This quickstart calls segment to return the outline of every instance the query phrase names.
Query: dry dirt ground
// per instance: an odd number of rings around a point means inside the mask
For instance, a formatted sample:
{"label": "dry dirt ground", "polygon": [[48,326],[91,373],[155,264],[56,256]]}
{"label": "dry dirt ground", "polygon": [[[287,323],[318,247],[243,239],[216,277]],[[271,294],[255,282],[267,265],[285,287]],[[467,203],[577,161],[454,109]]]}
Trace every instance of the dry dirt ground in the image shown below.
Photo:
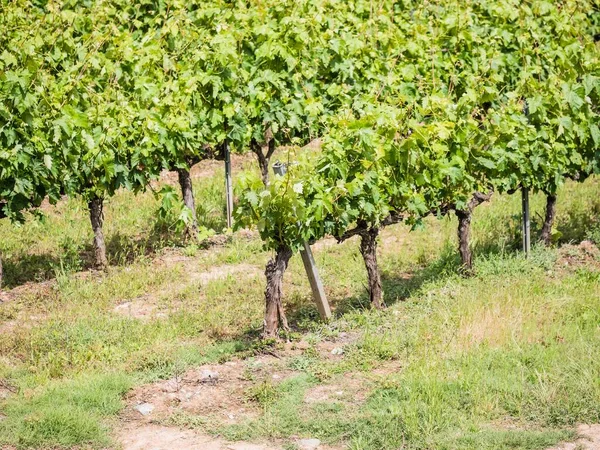
{"label": "dry dirt ground", "polygon": [[[163,450],[179,449],[188,450],[278,450],[283,448],[282,442],[229,442],[217,436],[211,436],[198,429],[184,429],[169,425],[170,418],[183,414],[224,424],[233,424],[258,417],[262,407],[251,398],[250,389],[263,381],[275,385],[300,373],[290,369],[288,363],[291,358],[299,355],[311,345],[303,341],[287,345],[276,353],[261,355],[245,360],[234,360],[219,364],[210,364],[189,370],[168,380],[144,385],[133,390],[127,397],[127,406],[120,417],[121,425],[116,439],[122,445],[124,450],[140,450],[144,449]],[[364,387],[368,381],[363,374],[347,374],[334,382],[319,385],[307,390],[304,400],[307,404],[332,400],[353,402],[365,400],[368,392]],[[341,333],[336,341],[326,341],[316,344],[316,351],[323,357],[334,359],[343,358],[343,347],[357,339],[355,334]],[[295,441],[300,450],[342,450],[343,446],[335,447],[323,445],[317,440],[298,437]]]}

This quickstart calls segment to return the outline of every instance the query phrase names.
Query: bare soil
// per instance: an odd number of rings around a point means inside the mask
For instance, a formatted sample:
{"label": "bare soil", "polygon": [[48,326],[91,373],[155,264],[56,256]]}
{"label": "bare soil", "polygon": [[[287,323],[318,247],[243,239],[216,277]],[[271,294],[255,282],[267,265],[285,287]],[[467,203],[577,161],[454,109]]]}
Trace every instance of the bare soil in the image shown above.
{"label": "bare soil", "polygon": [[[216,365],[205,365],[188,371],[171,379],[138,387],[127,396],[128,406],[124,418],[135,422],[148,423],[158,420],[164,421],[176,413],[187,413],[206,417],[210,416],[226,423],[234,423],[247,419],[257,417],[260,411],[258,405],[249,399],[249,389],[259,380],[272,380],[275,384],[289,376],[291,372],[280,366],[278,358],[266,355],[246,361],[236,360]],[[135,406],[146,402],[154,406],[152,413],[145,417],[135,410]],[[215,380],[205,379],[204,373],[216,373],[219,377]]]}
{"label": "bare soil", "polygon": [[[306,341],[284,345],[283,349],[244,360],[237,359],[220,364],[210,364],[188,370],[168,380],[143,385],[130,392],[126,399],[127,405],[120,418],[122,425],[116,438],[125,450],[139,450],[147,448],[158,450],[176,449],[231,450],[271,450],[283,448],[280,442],[253,443],[241,441],[233,443],[208,435],[200,430],[183,430],[175,426],[169,426],[172,417],[183,414],[222,424],[234,424],[259,417],[262,408],[252,397],[252,388],[263,383],[276,385],[289,378],[300,373],[288,368],[289,359],[300,354],[310,347]],[[367,395],[362,374],[345,374],[326,384],[307,390],[305,403],[330,402],[337,401],[351,403],[363,401]],[[344,346],[354,341],[358,335],[349,333],[341,333],[339,340],[316,343],[316,350],[323,355],[331,354],[331,348],[341,348],[342,354],[334,356],[342,358]],[[146,403],[152,405],[152,411],[146,415],[141,414],[135,407]],[[333,450],[345,448],[320,445],[313,450]]]}
{"label": "bare soil", "polygon": [[184,430],[173,427],[169,427],[153,424],[148,424],[140,426],[131,424],[124,427],[119,434],[119,440],[124,450],[145,450],[149,449],[156,450],[264,450],[276,450],[277,448],[267,444],[235,443],[229,443],[223,440],[191,430]]}
{"label": "bare soil", "polygon": [[557,262],[557,266],[565,270],[574,269],[584,266],[587,268],[592,268],[600,271],[600,250],[593,242],[586,240],[576,245],[566,244],[560,247],[559,252],[559,258]]}

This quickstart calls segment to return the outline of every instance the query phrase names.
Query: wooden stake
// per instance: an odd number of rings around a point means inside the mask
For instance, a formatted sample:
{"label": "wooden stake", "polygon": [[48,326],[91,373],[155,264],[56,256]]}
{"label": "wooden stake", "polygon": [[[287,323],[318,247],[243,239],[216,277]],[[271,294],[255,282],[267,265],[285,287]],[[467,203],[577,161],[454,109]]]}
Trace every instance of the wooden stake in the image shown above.
{"label": "wooden stake", "polygon": [[523,233],[523,250],[528,258],[529,257],[531,246],[530,221],[529,198],[529,188],[522,188],[522,217],[523,221],[522,225]]}
{"label": "wooden stake", "polygon": [[224,143],[225,163],[225,170],[226,192],[227,219],[227,227],[232,228],[233,224],[233,220],[232,216],[233,212],[233,192],[232,183],[231,166],[229,145],[226,139]]}
{"label": "wooden stake", "polygon": [[[313,298],[316,304],[322,320],[329,320],[331,317],[331,311],[318,271],[310,246],[307,241],[303,243],[303,248],[300,252],[307,276],[311,287]],[[287,171],[287,165],[278,161],[272,166],[275,174],[283,177]]]}
{"label": "wooden stake", "polygon": [[317,306],[320,315],[323,320],[329,320],[331,317],[331,311],[318,271],[310,246],[306,241],[304,247],[300,252],[308,278],[311,286],[313,297]]}

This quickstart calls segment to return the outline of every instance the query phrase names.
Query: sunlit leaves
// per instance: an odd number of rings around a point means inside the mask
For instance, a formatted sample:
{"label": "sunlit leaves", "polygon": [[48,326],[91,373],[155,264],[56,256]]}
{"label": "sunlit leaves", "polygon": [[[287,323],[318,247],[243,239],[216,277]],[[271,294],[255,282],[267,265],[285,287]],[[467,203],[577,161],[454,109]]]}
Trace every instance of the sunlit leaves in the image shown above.
{"label": "sunlit leaves", "polygon": [[[553,193],[565,177],[584,178],[594,166],[598,144],[598,77],[600,73],[599,53],[589,34],[590,16],[585,5],[576,2],[523,4],[510,1],[495,2],[481,1],[462,5],[441,1],[411,4],[406,11],[382,1],[377,17],[362,13],[371,9],[359,1],[354,10],[329,2],[326,7],[336,11],[315,50],[319,68],[323,109],[319,111],[326,124],[322,154],[301,174],[288,175],[287,183],[320,186],[319,192],[292,190],[304,211],[313,211],[312,229],[303,234],[287,227],[281,201],[277,203],[277,212],[273,212],[275,195],[287,196],[290,189],[277,184],[269,188],[269,202],[261,203],[247,196],[268,246],[298,245],[297,238],[317,237],[326,232],[339,235],[358,220],[376,226],[391,210],[402,214],[415,224],[420,218],[445,206],[464,207],[473,192],[486,190],[512,191],[522,186]],[[385,22],[387,7],[394,11],[394,23]],[[323,200],[323,194],[337,192],[331,205]],[[269,47],[274,55],[284,54],[275,44]],[[266,46],[261,47],[260,56],[266,56]],[[240,216],[246,206],[242,198]]]}

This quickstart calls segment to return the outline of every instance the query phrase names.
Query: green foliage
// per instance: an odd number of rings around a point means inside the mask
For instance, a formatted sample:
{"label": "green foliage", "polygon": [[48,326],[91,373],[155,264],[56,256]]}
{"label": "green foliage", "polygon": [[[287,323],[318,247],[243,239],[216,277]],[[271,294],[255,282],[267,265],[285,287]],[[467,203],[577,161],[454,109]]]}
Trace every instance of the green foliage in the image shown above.
{"label": "green foliage", "polygon": [[42,446],[53,446],[68,447],[84,444],[110,444],[107,424],[101,422],[106,418],[119,412],[123,406],[122,395],[132,386],[132,378],[121,374],[88,375],[83,379],[56,383],[28,398],[19,397],[4,404],[4,411],[7,416],[0,424],[0,442],[16,445],[20,448],[38,448]]}
{"label": "green foliage", "polygon": [[165,224],[167,228],[171,228],[180,233],[193,223],[193,218],[191,210],[185,206],[181,197],[175,189],[171,186],[165,184],[156,194],[160,201],[160,205],[158,212],[159,223]]}
{"label": "green foliage", "polygon": [[[399,6],[382,2],[377,20],[361,2],[353,9],[336,9],[336,23],[349,48],[340,49],[339,41],[325,37],[315,49],[318,55],[339,51],[341,60],[325,58],[319,59],[324,108],[322,118],[324,140],[322,153],[313,162],[304,162],[264,190],[254,181],[248,183],[237,214],[239,226],[256,223],[269,249],[286,246],[297,249],[303,240],[316,240],[328,233],[340,236],[357,222],[377,227],[389,213],[401,214],[410,224],[418,224],[426,215],[464,208],[474,192],[493,190],[509,193],[523,186],[553,194],[565,178],[584,179],[597,169],[600,62],[597,45],[588,33],[593,5],[585,7],[574,1],[561,6],[547,2],[534,5],[511,2],[478,2],[463,6],[442,1]],[[385,17],[392,9],[400,9],[391,24]],[[345,74],[343,63],[353,68]]]}
{"label": "green foliage", "polygon": [[[314,162],[305,162],[264,191],[253,181],[246,186],[255,192],[243,194],[237,216],[239,226],[257,224],[268,247],[298,247],[302,240],[315,240],[330,232],[339,236],[357,221],[375,227],[391,212],[405,216],[413,225],[429,214],[464,207],[474,191],[511,191],[523,186],[553,194],[565,177],[583,179],[596,170],[600,131],[597,106],[600,102],[600,57],[594,37],[598,15],[593,1],[541,2],[531,5],[508,0],[461,5],[443,0],[428,3],[381,1],[375,14],[372,2],[311,1],[243,2],[210,1],[133,4],[117,0],[91,8],[84,2],[61,2],[38,6],[21,0],[8,3],[0,24],[9,31],[1,36],[0,129],[4,184],[1,193],[6,214],[16,217],[21,209],[38,205],[45,195],[56,201],[60,192],[103,198],[122,188],[140,191],[164,169],[187,169],[197,161],[218,154],[226,140],[239,151],[273,138],[278,143],[303,144],[317,135],[325,138],[323,154]],[[164,192],[162,213],[178,204]],[[186,223],[189,213],[182,209],[174,223]]]}

